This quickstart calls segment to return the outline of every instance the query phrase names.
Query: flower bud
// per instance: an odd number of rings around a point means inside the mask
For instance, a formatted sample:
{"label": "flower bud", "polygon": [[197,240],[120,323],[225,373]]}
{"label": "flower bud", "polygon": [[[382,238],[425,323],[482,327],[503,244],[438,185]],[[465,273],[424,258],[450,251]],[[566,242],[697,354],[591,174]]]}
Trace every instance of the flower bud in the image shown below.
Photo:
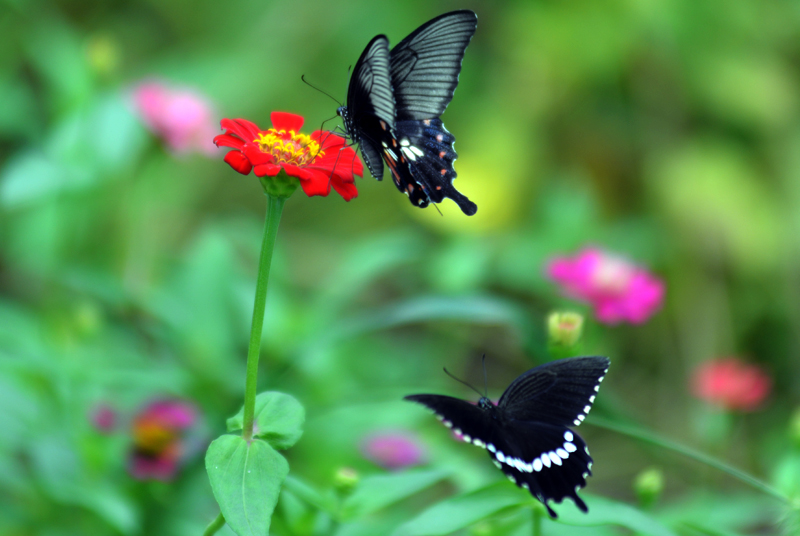
{"label": "flower bud", "polygon": [[334,474],[334,488],[339,492],[343,494],[349,494],[358,484],[360,480],[360,475],[356,470],[350,467],[342,467]]}
{"label": "flower bud", "polygon": [[662,470],[657,468],[648,468],[638,474],[634,479],[633,486],[635,492],[643,508],[648,508],[654,504],[658,499],[663,491],[664,485],[664,476]]}
{"label": "flower bud", "polygon": [[557,311],[552,313],[548,316],[548,327],[549,341],[550,345],[563,348],[569,348],[575,346],[580,339],[582,332],[583,316],[578,313],[572,312],[561,312]]}

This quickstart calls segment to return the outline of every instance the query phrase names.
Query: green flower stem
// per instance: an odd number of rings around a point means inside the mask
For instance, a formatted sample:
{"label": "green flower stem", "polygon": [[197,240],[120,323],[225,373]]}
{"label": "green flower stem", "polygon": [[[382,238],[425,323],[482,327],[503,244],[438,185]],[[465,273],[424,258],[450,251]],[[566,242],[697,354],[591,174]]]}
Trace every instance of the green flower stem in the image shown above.
{"label": "green flower stem", "polygon": [[633,426],[617,423],[599,417],[593,416],[590,424],[623,434],[657,446],[671,450],[726,473],[775,498],[789,504],[793,501],[773,487],[745,472],[728,465],[711,456],[669,440],[664,439],[656,435]]}
{"label": "green flower stem", "polygon": [[225,520],[221,512],[208,526],[204,532],[202,536],[212,536],[225,525]]}
{"label": "green flower stem", "polygon": [[259,263],[250,339],[249,344],[247,358],[246,380],[242,436],[248,441],[252,440],[253,432],[255,403],[257,391],[257,375],[268,283],[272,257],[281,215],[286,198],[267,194],[268,206]]}
{"label": "green flower stem", "polygon": [[542,526],[543,508],[540,508],[539,505],[534,505],[532,509],[533,514],[532,525],[532,536],[542,536]]}

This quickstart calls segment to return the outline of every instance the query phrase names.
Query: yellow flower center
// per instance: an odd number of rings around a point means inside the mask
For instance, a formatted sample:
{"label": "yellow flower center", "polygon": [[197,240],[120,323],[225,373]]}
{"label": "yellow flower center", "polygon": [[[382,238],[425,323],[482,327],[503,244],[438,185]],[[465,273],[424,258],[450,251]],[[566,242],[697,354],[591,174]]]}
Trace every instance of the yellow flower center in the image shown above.
{"label": "yellow flower center", "polygon": [[287,163],[302,167],[309,164],[316,158],[324,155],[324,151],[320,151],[319,143],[306,134],[300,134],[290,131],[270,129],[265,132],[260,132],[257,139],[253,140],[262,152],[272,154],[275,164]]}

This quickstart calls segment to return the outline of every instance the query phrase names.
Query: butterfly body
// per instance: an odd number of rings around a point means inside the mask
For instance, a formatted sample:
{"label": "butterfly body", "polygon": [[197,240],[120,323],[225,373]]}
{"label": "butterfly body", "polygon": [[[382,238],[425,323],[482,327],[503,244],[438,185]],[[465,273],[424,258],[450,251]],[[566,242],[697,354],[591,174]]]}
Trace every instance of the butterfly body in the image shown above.
{"label": "butterfly body", "polygon": [[568,427],[580,425],[591,408],[600,384],[608,369],[609,361],[603,357],[581,357],[554,361],[534,368],[521,375],[506,390],[496,405],[484,396],[475,405],[454,397],[427,394],[406,396],[405,399],[419,403],[431,409],[443,423],[468,442],[487,450],[494,463],[518,486],[527,490],[544,504],[551,516],[555,518],[556,514],[548,504],[549,499],[560,503],[565,497],[570,497],[581,510],[588,511],[586,504],[577,494],[578,490],[586,485],[586,477],[591,475],[592,459],[582,438]]}
{"label": "butterfly body", "polygon": [[367,46],[355,66],[348,89],[347,105],[336,110],[343,119],[345,131],[352,141],[360,146],[362,154],[372,175],[380,181],[383,176],[383,159],[392,174],[396,187],[408,196],[413,205],[421,207],[440,202],[446,197],[453,199],[465,214],[473,215],[478,207],[455,189],[451,183],[456,176],[453,164],[457,156],[453,147],[454,137],[447,131],[439,118],[451,100],[457,84],[463,55],[477,25],[477,16],[470,10],[447,13],[424,24],[389,51],[388,40],[384,35],[376,36]]}

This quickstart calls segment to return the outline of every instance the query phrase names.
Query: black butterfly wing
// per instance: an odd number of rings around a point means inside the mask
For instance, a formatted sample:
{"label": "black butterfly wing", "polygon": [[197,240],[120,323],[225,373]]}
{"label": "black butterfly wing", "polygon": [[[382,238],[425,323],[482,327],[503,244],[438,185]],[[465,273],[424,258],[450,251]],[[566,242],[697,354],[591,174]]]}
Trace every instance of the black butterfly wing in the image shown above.
{"label": "black butterfly wing", "polygon": [[466,215],[476,214],[477,206],[455,188],[452,183],[456,176],[454,165],[457,155],[453,146],[454,138],[446,129],[440,119],[426,119],[418,121],[397,121],[395,125],[394,136],[383,150],[383,157],[392,173],[395,184],[400,191],[406,193],[413,205],[424,208],[431,202],[440,203],[447,197],[453,200]]}
{"label": "black butterfly wing", "polygon": [[498,403],[498,407],[508,419],[520,421],[533,421],[564,426],[579,426],[590,410],[600,385],[608,369],[610,362],[606,357],[590,356],[562,359],[543,364],[524,373],[512,382],[502,395]]}
{"label": "black butterfly wing", "polygon": [[550,500],[560,503],[564,498],[570,497],[579,509],[587,513],[588,509],[585,503],[578,495],[578,490],[586,485],[586,477],[590,475],[592,461],[585,443],[580,436],[565,427],[536,422],[511,421],[505,424],[497,433],[494,442],[487,449],[495,464],[518,486],[527,490],[545,505],[551,517],[556,518],[556,514],[548,504]]}
{"label": "black butterfly wing", "polygon": [[373,38],[362,53],[353,70],[349,84],[345,114],[345,126],[347,133],[355,143],[359,144],[363,156],[372,175],[378,180],[382,180],[383,168],[380,157],[381,151],[381,139],[385,137],[393,126],[395,121],[395,103],[389,69],[389,50],[387,36],[379,35]]}
{"label": "black butterfly wing", "polygon": [[458,83],[458,79],[465,50],[476,30],[477,24],[477,15],[468,9],[444,14],[431,20],[419,27],[391,50],[390,61],[391,78],[393,86],[397,112],[396,120],[418,120],[436,118],[442,114],[452,99]]}
{"label": "black butterfly wing", "polygon": [[491,415],[477,406],[464,400],[448,396],[427,394],[405,396],[404,399],[424,405],[433,412],[443,424],[462,436],[464,440],[485,448],[487,443],[493,443],[497,431]]}

